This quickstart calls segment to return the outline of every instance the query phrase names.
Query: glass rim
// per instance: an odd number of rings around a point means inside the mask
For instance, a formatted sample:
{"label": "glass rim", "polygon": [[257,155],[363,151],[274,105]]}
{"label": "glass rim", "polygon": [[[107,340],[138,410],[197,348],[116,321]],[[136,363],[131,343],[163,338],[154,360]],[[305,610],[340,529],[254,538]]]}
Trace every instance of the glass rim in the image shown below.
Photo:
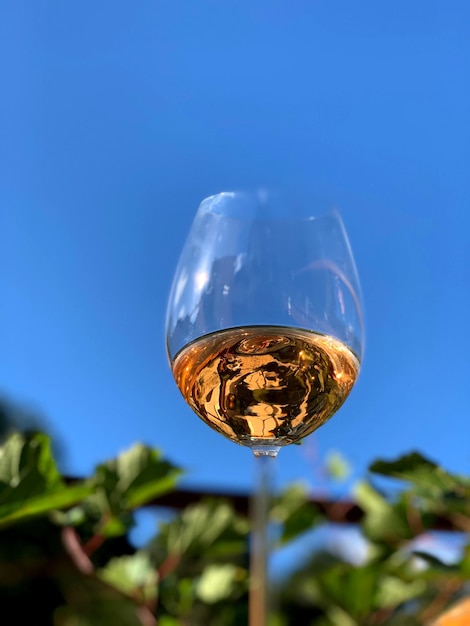
{"label": "glass rim", "polygon": [[[341,212],[336,205],[309,193],[300,195],[290,189],[272,186],[254,188],[245,188],[225,190],[208,195],[199,202],[198,212],[216,215],[224,215],[225,211],[217,209],[228,202],[245,202],[261,208],[271,206],[275,208],[281,206],[282,210],[280,215],[270,215],[269,219],[288,222],[311,221],[330,218],[336,220],[344,226]],[[235,219],[243,220],[244,216],[237,215]],[[288,203],[292,214],[284,207]],[[259,221],[266,219],[260,214]],[[313,207],[311,213],[308,209],[309,205]],[[316,204],[321,205],[316,209],[314,208]],[[246,217],[252,220],[252,216]]]}

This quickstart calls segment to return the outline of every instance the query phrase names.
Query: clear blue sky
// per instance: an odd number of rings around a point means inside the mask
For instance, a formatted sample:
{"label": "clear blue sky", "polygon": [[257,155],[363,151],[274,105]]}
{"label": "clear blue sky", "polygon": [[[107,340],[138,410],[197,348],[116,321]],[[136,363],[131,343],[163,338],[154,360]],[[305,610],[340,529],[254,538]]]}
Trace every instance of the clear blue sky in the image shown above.
{"label": "clear blue sky", "polygon": [[350,235],[363,287],[367,338],[364,362],[357,386],[341,411],[303,446],[282,450],[278,465],[278,481],[300,479],[321,487],[318,464],[333,448],[342,451],[360,476],[375,457],[391,458],[415,448],[455,471],[470,473],[470,337],[470,4],[465,0],[424,2],[227,0],[63,2],[0,1],[0,50],[2,85],[0,113],[0,392],[44,415],[64,447],[64,469],[79,475],[138,440],[162,448],[174,461],[188,468],[187,484],[245,489],[252,483],[253,465],[250,453],[213,433],[187,409],[171,377],[164,346],[165,307],[174,267],[198,203],[204,196],[227,189],[279,183],[315,193],[338,205]]}

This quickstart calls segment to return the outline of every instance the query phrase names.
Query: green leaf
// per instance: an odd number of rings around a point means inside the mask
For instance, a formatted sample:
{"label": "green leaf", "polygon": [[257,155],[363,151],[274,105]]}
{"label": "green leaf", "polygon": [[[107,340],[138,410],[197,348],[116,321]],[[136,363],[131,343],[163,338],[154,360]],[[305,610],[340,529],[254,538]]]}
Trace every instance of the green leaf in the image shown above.
{"label": "green leaf", "polygon": [[424,580],[417,579],[413,581],[405,581],[395,576],[386,576],[381,579],[376,599],[377,605],[381,608],[393,608],[398,606],[421,595],[426,591],[426,584]]}
{"label": "green leaf", "polygon": [[470,578],[470,546],[468,543],[464,548],[460,562],[458,564],[459,569],[466,578]]}
{"label": "green leaf", "polygon": [[455,566],[447,564],[436,556],[420,550],[413,550],[412,554],[419,559],[420,559],[429,566],[433,567],[433,570],[437,572],[439,571],[443,572],[448,573],[455,571]]}
{"label": "green leaf", "polygon": [[133,520],[130,514],[133,510],[149,502],[154,498],[172,490],[181,474],[181,470],[161,457],[161,453],[157,450],[149,448],[141,444],[136,444],[116,458],[98,466],[95,474],[96,492],[89,500],[87,504],[90,514],[95,510],[95,518],[102,520],[98,531],[107,536],[115,536],[125,533],[133,525]]}
{"label": "green leaf", "polygon": [[65,485],[62,489],[26,498],[20,501],[16,500],[11,503],[6,503],[0,506],[0,529],[15,522],[23,520],[31,517],[48,513],[58,509],[66,508],[74,505],[81,501],[91,493],[93,489],[91,485],[78,485],[74,487],[67,487]]}
{"label": "green leaf", "polygon": [[64,526],[78,526],[86,521],[86,516],[85,512],[81,506],[73,506],[73,507],[64,511],[57,510],[52,513],[51,518],[53,522],[59,525]]}
{"label": "green leaf", "polygon": [[454,493],[469,496],[470,481],[466,478],[453,475],[449,473],[432,461],[417,452],[413,452],[394,461],[379,460],[370,465],[370,470],[374,473],[395,478],[409,482],[419,487],[423,487],[431,491],[434,496],[438,496],[443,493],[448,492],[456,492]]}
{"label": "green leaf", "polygon": [[0,449],[0,505],[6,501],[21,500],[25,497],[41,493],[46,489],[62,485],[62,480],[59,474],[52,456],[49,436],[41,434],[27,436],[14,432]]}
{"label": "green leaf", "polygon": [[280,540],[281,545],[285,544],[295,539],[304,533],[310,530],[323,521],[323,517],[318,511],[308,500],[308,493],[304,485],[300,484],[293,484],[286,489],[277,498],[274,506],[271,511],[271,518],[278,523],[282,525]]}
{"label": "green leaf", "polygon": [[121,514],[109,517],[104,517],[101,521],[99,528],[99,533],[109,538],[114,537],[118,537],[126,534],[130,528],[134,527],[134,518],[125,512],[121,512]]}
{"label": "green leaf", "polygon": [[14,432],[0,449],[0,527],[28,518],[71,506],[82,500],[92,492],[93,488],[91,484],[80,484],[73,486],[67,486],[61,478],[52,455],[49,437],[43,434],[25,435]]}
{"label": "green leaf", "polygon": [[197,596],[204,602],[208,604],[212,604],[229,598],[232,594],[240,577],[240,568],[232,564],[216,564],[207,566],[197,584],[196,591]]}
{"label": "green leaf", "polygon": [[[371,466],[371,470],[379,474],[410,482],[410,498],[408,502],[415,510],[419,510],[423,526],[432,525],[434,516],[446,517],[454,523],[457,519],[463,529],[468,530],[466,518],[470,517],[470,482],[467,478],[451,474],[418,453],[414,452],[393,462],[377,461]],[[459,515],[456,519],[454,514]]]}
{"label": "green leaf", "polygon": [[174,488],[177,480],[182,473],[181,469],[162,459],[160,451],[149,448],[141,444],[137,444],[119,456],[115,463],[111,462],[110,467],[114,466],[119,477],[118,486],[124,495],[130,508],[136,508],[146,503],[152,499],[169,491]]}
{"label": "green leaf", "polygon": [[167,547],[168,553],[181,555],[186,553],[199,554],[213,554],[212,550],[217,551],[218,543],[229,538],[236,540],[246,536],[248,532],[248,524],[235,517],[232,508],[227,502],[211,500],[198,503],[185,509],[180,516],[168,524],[161,525],[160,534]]}
{"label": "green leaf", "polygon": [[105,567],[98,572],[99,577],[113,587],[129,596],[136,598],[143,602],[156,598],[158,587],[158,575],[156,569],[152,566],[149,556],[144,551],[139,551],[134,554],[112,558]]}
{"label": "green leaf", "polygon": [[115,505],[119,508],[133,509],[143,505],[153,498],[169,491],[175,486],[177,478],[182,474],[181,470],[170,463],[162,459],[159,451],[147,447],[141,444],[137,444],[120,455],[114,460],[109,461],[97,468],[96,481],[103,486],[108,495],[111,508]]}
{"label": "green leaf", "polygon": [[334,626],[359,626],[359,624],[340,607],[335,604],[327,609],[327,614],[330,621]]}
{"label": "green leaf", "polygon": [[379,567],[372,565],[367,565],[360,567],[355,567],[349,564],[341,563],[318,576],[317,582],[323,598],[322,602],[323,606],[339,606],[351,619],[356,619],[361,623],[365,615],[374,609],[374,600],[377,583],[380,573]]}
{"label": "green leaf", "polygon": [[143,622],[139,615],[139,604],[95,576],[81,576],[67,577],[61,579],[61,584],[67,604],[60,607],[54,613],[54,626],[96,626],[116,624],[120,626],[142,626]]}
{"label": "green leaf", "polygon": [[343,480],[347,479],[350,474],[351,470],[349,463],[341,453],[337,451],[333,451],[327,456],[326,463],[326,468],[329,476],[336,480]]}
{"label": "green leaf", "polygon": [[394,544],[404,540],[411,539],[414,535],[409,526],[405,509],[403,503],[399,505],[394,505],[386,500],[382,495],[369,484],[365,482],[359,482],[356,486],[354,495],[357,502],[364,510],[365,516],[362,522],[362,526],[368,538],[374,541],[383,542]]}
{"label": "green leaf", "polygon": [[173,617],[166,615],[164,615],[158,618],[158,626],[180,626],[181,623],[180,620]]}
{"label": "green leaf", "polygon": [[370,465],[370,471],[388,476],[412,476],[415,471],[420,470],[424,467],[432,470],[438,467],[435,462],[430,460],[417,451],[414,451],[406,455],[403,455],[397,459],[392,461],[381,460],[377,460]]}

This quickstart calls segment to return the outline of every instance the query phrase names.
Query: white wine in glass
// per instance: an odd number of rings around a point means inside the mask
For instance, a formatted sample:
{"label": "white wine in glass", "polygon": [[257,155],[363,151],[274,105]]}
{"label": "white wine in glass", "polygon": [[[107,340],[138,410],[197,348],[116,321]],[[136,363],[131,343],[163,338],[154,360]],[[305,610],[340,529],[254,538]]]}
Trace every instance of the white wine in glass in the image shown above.
{"label": "white wine in glass", "polygon": [[[196,214],[176,270],[168,304],[166,331],[168,355],[175,380],[186,402],[205,423],[229,440],[250,448],[257,457],[275,457],[281,447],[298,442],[319,428],[335,414],[347,398],[359,374],[363,345],[363,327],[360,286],[351,250],[342,220],[336,211],[317,214],[310,206],[300,204],[288,195],[278,195],[264,190],[256,193],[224,192],[203,200]],[[252,626],[265,624],[263,600],[249,619]],[[259,533],[263,523],[261,514],[256,522]]]}

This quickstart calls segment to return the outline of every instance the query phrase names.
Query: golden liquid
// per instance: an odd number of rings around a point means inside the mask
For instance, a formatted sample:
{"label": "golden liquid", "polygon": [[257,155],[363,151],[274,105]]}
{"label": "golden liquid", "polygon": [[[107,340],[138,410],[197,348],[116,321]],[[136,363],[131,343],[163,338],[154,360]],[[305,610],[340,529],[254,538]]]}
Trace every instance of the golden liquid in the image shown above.
{"label": "golden liquid", "polygon": [[271,444],[280,446],[296,442],[320,427],[341,407],[355,383],[359,369],[359,360],[349,348],[333,337],[298,329],[274,326],[249,326],[216,332],[202,337],[184,347],[176,356],[172,364],[173,375],[184,398],[201,419],[218,432],[237,443],[250,446]]}

